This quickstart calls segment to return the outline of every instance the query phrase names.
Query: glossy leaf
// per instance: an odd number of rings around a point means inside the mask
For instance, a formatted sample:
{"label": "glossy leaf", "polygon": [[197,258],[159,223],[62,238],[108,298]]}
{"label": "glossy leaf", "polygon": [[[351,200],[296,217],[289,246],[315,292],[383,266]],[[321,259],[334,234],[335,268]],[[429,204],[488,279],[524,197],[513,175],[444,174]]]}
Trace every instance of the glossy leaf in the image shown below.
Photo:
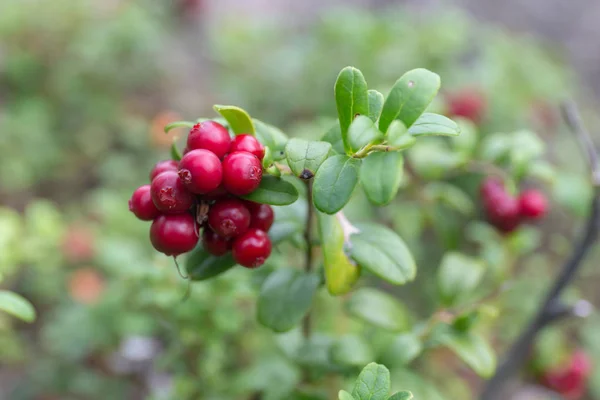
{"label": "glossy leaf", "polygon": [[376,90],[368,90],[369,108],[369,118],[375,123],[380,116],[384,101],[384,97],[382,93],[381,93]]}
{"label": "glossy leaf", "polygon": [[408,311],[403,304],[390,295],[384,292],[369,288],[361,288],[354,293],[346,304],[347,309],[350,314],[372,325],[385,329],[398,332],[408,330],[411,325],[411,318]]}
{"label": "glossy leaf", "polygon": [[403,173],[403,157],[401,153],[397,152],[375,152],[368,155],[363,161],[360,172],[360,182],[369,200],[376,205],[383,205],[387,204],[394,198],[398,191]]}
{"label": "glossy leaf", "polygon": [[356,117],[352,122],[347,133],[347,139],[349,148],[352,153],[355,153],[368,144],[380,142],[383,138],[383,134],[378,129],[373,121],[367,116],[362,115]]}
{"label": "glossy leaf", "polygon": [[242,197],[245,199],[260,203],[274,205],[290,205],[298,199],[298,192],[294,185],[284,179],[270,175],[263,175],[260,185],[256,190],[248,195]]}
{"label": "glossy leaf", "polygon": [[307,274],[299,270],[288,268],[284,268],[275,271],[267,278],[263,284],[259,295],[257,307],[258,317],[259,322],[269,328],[277,332],[284,332],[288,331],[296,326],[308,312],[310,308],[319,283],[319,277],[315,274]]}
{"label": "glossy leaf", "polygon": [[285,151],[288,164],[294,175],[303,179],[309,179],[313,178],[321,164],[326,160],[332,147],[330,143],[321,141],[309,141],[302,139],[294,138],[289,140],[285,148]]}
{"label": "glossy leaf", "polygon": [[321,140],[332,144],[332,150],[340,155],[345,153],[344,149],[344,145],[342,137],[341,130],[338,122],[332,128],[327,131]]}
{"label": "glossy leaf", "polygon": [[313,185],[313,198],[314,204],[318,210],[328,214],[333,214],[341,210],[350,199],[358,181],[359,169],[361,160],[342,155],[335,155],[327,159],[321,166],[316,173]]}
{"label": "glossy leaf", "polygon": [[436,74],[425,69],[419,68],[407,72],[395,83],[384,103],[379,122],[379,127],[382,132],[386,132],[393,120],[398,119],[410,128],[413,123],[421,116],[438,92],[440,85],[440,77]]}
{"label": "glossy leaf", "polygon": [[365,78],[359,70],[353,67],[346,67],[339,74],[334,87],[335,97],[342,138],[344,138],[344,146],[347,153],[349,151],[349,147],[345,137],[351,123],[357,115],[369,115],[369,99],[367,85]]}
{"label": "glossy leaf", "polygon": [[220,105],[214,105],[214,110],[223,116],[231,129],[236,135],[245,134],[255,135],[255,128],[252,120],[249,114],[241,108],[236,106]]}
{"label": "glossy leaf", "polygon": [[362,367],[370,362],[374,359],[374,354],[368,342],[356,335],[345,335],[338,339],[333,345],[331,349],[331,357],[334,363],[344,366]]}
{"label": "glossy leaf", "polygon": [[350,291],[360,275],[359,269],[353,261],[349,258],[345,252],[344,234],[341,225],[336,217],[317,212],[318,228],[323,258],[326,286],[330,294],[335,295],[339,295],[344,294]]}
{"label": "glossy leaf", "polygon": [[184,127],[189,128],[191,129],[194,125],[194,123],[189,121],[178,121],[167,124],[164,128],[164,132],[167,133],[171,130],[177,128]]}
{"label": "glossy leaf", "polygon": [[457,252],[449,252],[444,255],[438,273],[438,286],[442,300],[445,305],[453,305],[462,298],[470,294],[471,291],[475,289],[483,277],[485,270],[485,265],[481,260],[473,258]]}
{"label": "glossy leaf", "polygon": [[351,394],[346,391],[342,390],[340,390],[338,394],[338,400],[356,400]]}
{"label": "glossy leaf", "polygon": [[185,265],[186,270],[190,279],[196,281],[209,279],[214,277],[227,271],[236,265],[231,253],[218,257],[207,252],[202,245],[199,245],[191,252],[186,260]]}
{"label": "glossy leaf", "polygon": [[388,398],[391,385],[389,370],[385,366],[374,363],[370,363],[361,372],[355,384],[352,395],[356,400],[385,400]]}
{"label": "glossy leaf", "polygon": [[485,378],[492,376],[496,368],[496,356],[493,350],[483,337],[472,332],[462,332],[452,329],[448,329],[448,332],[442,336],[441,343],[449,348],[479,375]]}
{"label": "glossy leaf", "polygon": [[413,396],[411,392],[405,391],[401,391],[403,392],[399,392],[389,397],[388,400],[409,400],[413,399]]}
{"label": "glossy leaf", "polygon": [[361,224],[357,226],[361,232],[352,235],[350,240],[352,244],[351,251],[351,257],[363,268],[367,269],[381,278],[393,284],[400,285],[413,280],[416,274],[416,265],[413,257],[405,243],[396,233],[381,225],[375,224]]}
{"label": "glossy leaf", "polygon": [[406,149],[412,147],[416,142],[416,138],[408,133],[408,129],[406,127],[402,122],[398,120],[394,120],[389,127],[386,134],[388,144],[393,147],[397,149]]}
{"label": "glossy leaf", "polygon": [[275,161],[285,158],[285,155],[283,151],[288,140],[287,136],[278,128],[272,125],[263,122],[257,119],[253,118],[252,121],[254,125],[256,138],[264,145],[270,148],[272,152],[272,156]]}
{"label": "glossy leaf", "polygon": [[408,130],[409,134],[416,137],[423,136],[458,136],[460,133],[460,129],[456,122],[442,115],[431,113],[423,113],[410,127]]}
{"label": "glossy leaf", "polygon": [[8,313],[26,322],[33,322],[36,317],[35,309],[31,303],[20,295],[16,293],[5,290],[0,290],[0,310]]}

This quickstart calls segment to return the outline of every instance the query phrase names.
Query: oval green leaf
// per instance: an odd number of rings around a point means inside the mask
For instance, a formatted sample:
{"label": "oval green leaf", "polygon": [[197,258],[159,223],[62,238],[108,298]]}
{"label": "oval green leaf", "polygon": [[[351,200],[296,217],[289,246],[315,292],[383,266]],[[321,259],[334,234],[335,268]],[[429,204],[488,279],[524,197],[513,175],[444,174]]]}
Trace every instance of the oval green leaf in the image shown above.
{"label": "oval green leaf", "polygon": [[416,137],[421,136],[458,136],[460,133],[460,129],[457,123],[450,119],[442,115],[431,113],[423,113],[408,130],[409,134]]}
{"label": "oval green leaf", "polygon": [[263,122],[254,118],[252,120],[255,127],[255,136],[262,144],[269,147],[272,152],[272,156],[275,161],[279,161],[285,157],[283,150],[288,140],[287,136],[278,128],[272,125]]}
{"label": "oval green leaf", "polygon": [[299,195],[297,190],[294,185],[284,179],[270,175],[263,175],[260,185],[256,190],[248,195],[242,197],[245,199],[260,203],[274,205],[287,205],[291,204],[297,200]]}
{"label": "oval green leaf", "polygon": [[485,265],[482,260],[464,255],[456,252],[448,252],[443,256],[438,272],[438,286],[441,298],[443,303],[448,306],[453,305],[470,294],[477,287],[485,272]]}
{"label": "oval green leaf", "polygon": [[315,176],[313,187],[313,200],[316,208],[321,211],[327,214],[333,214],[341,210],[350,199],[358,181],[359,171],[361,160],[342,155],[336,155],[327,159],[318,170]]}
{"label": "oval green leaf", "polygon": [[369,118],[375,123],[380,116],[384,101],[384,97],[382,93],[381,93],[376,90],[368,90],[369,108]]}
{"label": "oval green leaf", "polygon": [[200,243],[192,252],[191,252],[186,260],[185,265],[186,270],[190,279],[196,281],[206,280],[214,277],[227,271],[237,265],[230,252],[226,255],[218,257],[211,254],[206,251]]}
{"label": "oval green leaf", "polygon": [[321,141],[308,141],[303,139],[293,138],[286,144],[285,151],[288,164],[294,175],[302,179],[310,179],[314,177],[319,167],[327,158],[332,147],[330,143]]}
{"label": "oval green leaf", "polygon": [[389,294],[370,288],[361,288],[355,292],[346,304],[347,311],[355,317],[375,326],[392,331],[399,332],[408,330],[411,326],[411,318],[409,313],[405,306]]}
{"label": "oval green leaf", "polygon": [[351,394],[346,391],[342,390],[340,390],[338,394],[338,400],[356,400]]}
{"label": "oval green leaf", "polygon": [[388,400],[409,400],[413,399],[413,396],[411,392],[406,391],[402,391],[402,392],[395,393],[395,394],[388,398]]}
{"label": "oval green leaf", "polygon": [[332,150],[340,155],[345,153],[344,149],[344,145],[341,132],[341,128],[337,122],[332,128],[327,131],[321,139],[321,140],[332,144]]}
{"label": "oval green leaf", "polygon": [[0,290],[0,309],[26,322],[33,322],[36,317],[36,313],[32,304],[26,299],[16,293],[5,290]]}
{"label": "oval green leaf", "polygon": [[348,146],[352,153],[355,153],[368,144],[381,142],[383,135],[375,125],[375,123],[367,116],[360,115],[356,117],[349,127],[347,135]]}
{"label": "oval green leaf", "polygon": [[389,371],[385,366],[374,363],[370,363],[362,370],[355,384],[352,395],[356,400],[387,400],[391,386],[390,375]]}
{"label": "oval green leaf", "polygon": [[334,363],[341,366],[346,366],[361,367],[371,362],[374,358],[374,354],[372,349],[368,342],[356,335],[345,335],[338,339],[333,345],[330,351],[331,358]]}
{"label": "oval green leaf", "polygon": [[345,138],[349,127],[356,115],[369,115],[369,99],[367,85],[366,81],[360,70],[353,67],[345,67],[339,74],[334,88],[336,104],[341,131],[347,153],[349,148]]}
{"label": "oval green leaf", "polygon": [[387,348],[386,348],[381,356],[381,360],[383,363],[391,368],[395,367],[404,366],[408,364],[418,356],[423,351],[423,346],[418,336],[412,333],[407,333],[403,334],[400,334],[393,338],[393,339]]}
{"label": "oval green leaf", "polygon": [[448,347],[470,367],[479,375],[485,378],[492,376],[496,368],[496,356],[492,348],[485,339],[481,336],[472,332],[461,332],[448,327],[448,332],[440,337],[440,343]]}
{"label": "oval green leaf", "polygon": [[369,224],[357,225],[361,232],[352,235],[350,239],[352,244],[351,251],[351,256],[362,268],[366,268],[374,274],[387,281],[393,284],[401,285],[413,280],[416,274],[416,267],[414,259],[408,248],[404,242],[395,232],[381,225]]}
{"label": "oval green leaf", "polygon": [[395,83],[384,103],[379,122],[379,127],[382,132],[386,132],[393,120],[398,119],[404,123],[406,127],[410,127],[423,113],[429,105],[437,93],[441,84],[439,75],[423,68],[419,68],[407,72]]}
{"label": "oval green leaf", "polygon": [[255,128],[252,120],[247,112],[241,108],[236,106],[222,105],[213,105],[214,110],[223,116],[231,129],[236,135],[245,134],[255,135]]}
{"label": "oval green leaf", "polygon": [[315,274],[309,274],[290,268],[285,268],[274,271],[264,282],[260,292],[257,305],[258,321],[265,326],[276,332],[285,332],[295,327],[309,311],[315,294],[319,284],[319,277]]}
{"label": "oval green leaf", "polygon": [[389,203],[396,195],[400,186],[403,170],[403,157],[401,153],[397,152],[375,152],[368,155],[364,160],[361,166],[360,175],[360,182],[369,200],[376,205],[384,205]]}

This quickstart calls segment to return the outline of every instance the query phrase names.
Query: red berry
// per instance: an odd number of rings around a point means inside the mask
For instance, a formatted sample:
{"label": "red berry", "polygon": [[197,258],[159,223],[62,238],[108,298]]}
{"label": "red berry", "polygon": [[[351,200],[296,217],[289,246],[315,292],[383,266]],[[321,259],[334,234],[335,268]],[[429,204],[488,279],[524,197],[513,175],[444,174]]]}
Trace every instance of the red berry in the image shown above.
{"label": "red berry", "polygon": [[190,209],[194,202],[194,195],[185,188],[176,171],[166,171],[155,177],[151,185],[151,192],[152,200],[157,208],[163,212],[171,214],[181,213]]}
{"label": "red berry", "polygon": [[501,231],[508,233],[517,228],[521,221],[519,203],[516,198],[505,192],[503,195],[495,195],[487,200],[484,204],[485,209],[489,222]]}
{"label": "red berry", "polygon": [[241,200],[235,199],[224,199],[216,202],[210,209],[208,216],[208,222],[213,231],[223,238],[230,238],[238,236],[244,233],[248,230],[250,223],[250,212]]}
{"label": "red berry", "polygon": [[505,190],[503,182],[496,178],[487,177],[482,183],[480,189],[480,194],[484,200],[488,199],[493,196],[497,194],[501,194],[505,193]]}
{"label": "red berry", "polygon": [[203,233],[203,244],[205,249],[211,254],[217,256],[221,256],[227,253],[231,246],[231,241],[220,236],[210,229],[206,228]]}
{"label": "red berry", "polygon": [[519,197],[519,203],[521,216],[532,219],[538,219],[542,217],[546,214],[547,210],[547,203],[546,198],[543,193],[537,190],[530,189],[522,192]]}
{"label": "red berry", "polygon": [[201,149],[189,151],[182,159],[179,164],[179,177],[189,191],[199,194],[207,193],[218,188],[222,180],[222,167],[219,158],[213,153],[207,150]]}
{"label": "red berry", "polygon": [[264,146],[253,136],[248,134],[242,134],[236,136],[231,143],[229,150],[230,154],[237,151],[243,151],[248,152],[253,154],[260,160],[264,159],[265,150]]}
{"label": "red berry", "polygon": [[162,160],[164,161],[160,161],[156,164],[155,165],[151,171],[150,176],[150,181],[154,180],[154,178],[163,172],[170,171],[177,171],[178,169],[178,161],[172,160]]}
{"label": "red berry", "polygon": [[219,159],[223,158],[228,151],[231,141],[228,130],[222,125],[214,121],[205,121],[194,125],[188,136],[187,143],[187,147],[190,151],[197,149],[205,149],[210,151],[216,155]]}
{"label": "red berry", "polygon": [[129,210],[134,213],[137,218],[144,221],[148,221],[152,220],[160,214],[160,212],[154,204],[152,200],[151,191],[150,185],[143,185],[135,190],[129,202]]}
{"label": "red berry", "polygon": [[480,91],[472,89],[468,89],[447,96],[447,100],[448,114],[452,116],[460,116],[468,119],[476,123],[480,122],[486,110],[486,101],[483,95]]}
{"label": "red berry", "polygon": [[570,362],[567,366],[563,366],[547,371],[542,378],[542,383],[549,388],[561,394],[565,399],[572,400],[577,400],[581,398],[585,392],[586,387],[586,383],[591,371],[591,363],[588,356],[583,351],[577,351],[572,356]]}
{"label": "red berry", "polygon": [[225,188],[221,184],[218,188],[210,192],[203,195],[202,198],[205,200],[216,200],[224,198],[228,196],[229,194]]}
{"label": "red berry", "polygon": [[262,166],[259,159],[251,153],[238,151],[228,154],[223,161],[223,184],[226,190],[235,195],[240,196],[246,195],[254,191],[260,184],[262,177]]}
{"label": "red berry", "polygon": [[162,215],[156,218],[152,224],[150,230],[150,236],[151,242],[156,250],[170,256],[174,256],[191,251],[196,246],[198,239],[194,217],[186,213],[187,214],[167,215]]}
{"label": "red berry", "polygon": [[274,221],[274,213],[273,209],[270,205],[257,203],[246,201],[245,203],[250,212],[251,217],[250,224],[250,228],[258,229],[263,231],[268,232]]}
{"label": "red berry", "polygon": [[271,252],[271,242],[268,236],[264,231],[256,229],[250,229],[249,231],[234,240],[232,251],[233,252],[233,256],[237,263],[248,268],[255,268],[261,266],[269,256]]}

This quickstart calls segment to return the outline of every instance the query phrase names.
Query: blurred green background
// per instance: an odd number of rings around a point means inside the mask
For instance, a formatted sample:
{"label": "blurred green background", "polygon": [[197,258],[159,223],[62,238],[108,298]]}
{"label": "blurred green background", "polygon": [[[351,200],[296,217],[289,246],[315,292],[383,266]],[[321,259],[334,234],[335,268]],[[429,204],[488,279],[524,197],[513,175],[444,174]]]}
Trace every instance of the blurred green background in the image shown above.
{"label": "blurred green background", "polygon": [[[487,109],[478,134],[533,130],[546,146],[536,179],[552,199],[553,211],[539,229],[525,229],[513,240],[486,251],[505,259],[510,285],[497,302],[502,313],[487,332],[501,351],[526,321],[556,268],[568,253],[591,192],[587,179],[585,162],[558,113],[557,103],[572,96],[578,99],[592,131],[600,125],[595,93],[600,81],[582,54],[599,50],[596,42],[577,42],[583,49],[561,47],[575,39],[545,30],[541,21],[531,25],[542,35],[511,31],[512,25],[492,24],[483,17],[487,12],[474,2],[467,10],[435,4],[403,6],[378,1],[332,6],[271,1],[33,0],[1,0],[0,9],[0,268],[3,286],[32,301],[39,317],[31,325],[0,313],[0,399],[248,399],[250,393],[263,390],[266,399],[288,399],[301,374],[288,355],[299,347],[299,332],[275,335],[255,323],[254,302],[265,272],[234,270],[210,282],[194,284],[190,300],[181,302],[188,283],[178,277],[171,259],[154,252],[148,240],[148,224],[137,221],[127,210],[127,200],[135,188],[148,180],[148,171],[157,160],[167,158],[172,139],[161,131],[164,125],[175,120],[213,116],[212,103],[239,105],[261,120],[280,126],[288,135],[319,139],[331,125],[335,116],[332,85],[340,68],[351,64],[361,69],[372,87],[383,92],[406,70],[423,66],[441,74],[443,94],[435,108],[446,110],[444,99],[467,89],[483,93]],[[464,238],[481,234],[446,208],[421,204],[410,192],[382,210],[366,206],[366,199],[359,194],[348,207],[347,215],[354,220],[377,219],[396,229],[409,244],[420,265],[419,279],[415,283],[391,290],[423,316],[433,311],[431,277],[444,250],[464,247]],[[442,351],[408,368],[391,368],[396,385],[428,399],[469,399],[482,382]],[[582,346],[600,363],[600,318],[594,313],[584,320],[570,320],[544,333],[539,352],[551,358]],[[321,356],[305,361],[323,375],[312,399],[327,398],[352,377],[353,371],[338,371],[325,358],[332,338],[323,334]],[[317,327],[329,336],[362,329],[342,313],[339,301],[322,294],[318,301]],[[598,304],[598,248],[568,295]],[[431,145],[413,149],[415,167],[426,181],[436,179],[435,165],[446,153]],[[289,245],[274,253],[265,269],[296,259],[298,250]],[[600,371],[590,385],[587,399],[600,399]],[[508,15],[524,15],[523,2],[510,1]],[[600,15],[599,8],[590,6],[590,15]]]}

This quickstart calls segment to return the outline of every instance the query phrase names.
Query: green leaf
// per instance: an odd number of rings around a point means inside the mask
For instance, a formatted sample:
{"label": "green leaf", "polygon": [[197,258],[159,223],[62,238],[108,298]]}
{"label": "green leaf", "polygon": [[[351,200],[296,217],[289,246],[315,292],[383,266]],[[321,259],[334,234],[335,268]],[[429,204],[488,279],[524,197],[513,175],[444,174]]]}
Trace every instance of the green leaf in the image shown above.
{"label": "green leaf", "polygon": [[458,136],[460,133],[460,129],[456,122],[442,115],[431,113],[423,113],[408,130],[409,134],[416,137],[423,136]]}
{"label": "green leaf", "polygon": [[342,390],[340,390],[338,394],[338,400],[356,400],[351,394],[346,391]]}
{"label": "green leaf", "polygon": [[287,144],[285,148],[286,157],[290,168],[295,175],[303,179],[309,179],[313,178],[321,164],[326,160],[332,147],[330,143],[321,141],[308,141],[303,139],[293,138]]}
{"label": "green leaf", "polygon": [[328,214],[333,214],[341,210],[350,199],[358,180],[359,169],[361,160],[342,155],[335,155],[327,159],[321,166],[316,173],[313,185],[313,200],[317,209]]}
{"label": "green leaf", "polygon": [[386,365],[393,367],[406,365],[416,358],[423,351],[423,346],[417,335],[410,333],[397,335],[392,341],[389,346],[384,350],[381,361]]}
{"label": "green leaf", "polygon": [[471,155],[476,148],[478,140],[478,136],[477,127],[471,120],[464,118],[455,118],[455,121],[458,125],[460,131],[460,135],[452,140],[452,145],[454,149],[463,154],[467,155]]}
{"label": "green leaf", "polygon": [[249,114],[244,110],[236,106],[220,105],[213,105],[214,110],[223,116],[232,130],[236,135],[245,134],[255,135],[255,128],[252,120]]}
{"label": "green leaf", "polygon": [[383,134],[378,129],[373,121],[367,116],[360,115],[356,117],[352,122],[347,133],[347,138],[348,146],[351,152],[354,153],[361,149],[368,144],[380,142],[383,138]]}
{"label": "green leaf", "polygon": [[345,154],[344,147],[343,138],[342,140],[341,128],[337,122],[332,128],[327,131],[321,140],[332,144],[332,150],[339,154]]}
{"label": "green leaf", "polygon": [[26,322],[33,322],[36,317],[35,309],[29,301],[16,293],[5,290],[0,290],[0,309]]}
{"label": "green leaf", "polygon": [[256,190],[248,195],[242,197],[245,199],[260,203],[274,205],[290,205],[298,199],[298,192],[294,185],[284,179],[270,175],[263,175],[260,185]]}
{"label": "green leaf", "polygon": [[388,400],[409,400],[413,399],[413,396],[411,392],[406,391],[402,391],[395,394],[388,398]]}
{"label": "green leaf", "polygon": [[433,203],[437,203],[437,202],[445,204],[451,208],[465,215],[471,215],[475,210],[475,206],[472,200],[466,193],[456,186],[445,182],[432,182],[427,184],[423,190],[424,197]]}
{"label": "green leaf", "polygon": [[485,378],[491,377],[496,369],[496,357],[494,352],[490,345],[486,342],[484,338],[479,335],[472,332],[460,332],[450,328],[446,334],[441,337],[440,342],[449,348],[479,375]]}
{"label": "green leaf", "polygon": [[370,363],[361,372],[355,384],[352,395],[356,400],[387,400],[391,386],[390,375],[389,371],[385,366],[374,363]]}
{"label": "green leaf", "polygon": [[334,87],[335,97],[342,137],[344,140],[344,147],[347,153],[350,151],[349,145],[346,140],[346,134],[351,123],[357,115],[369,115],[369,99],[366,80],[360,71],[353,67],[345,67],[339,74]]}
{"label": "green leaf", "polygon": [[171,147],[170,151],[171,153],[171,158],[176,161],[177,161],[181,160],[182,156],[181,153],[177,147],[177,145],[176,141],[173,141]]}
{"label": "green leaf", "polygon": [[177,121],[167,124],[164,128],[164,132],[167,133],[171,130],[177,128],[184,127],[191,128],[195,125],[193,122],[187,121]]}
{"label": "green leaf", "polygon": [[333,362],[342,366],[348,366],[361,367],[371,362],[374,358],[373,351],[368,343],[360,337],[355,335],[345,335],[338,339],[333,345],[331,349],[331,357]]}
{"label": "green leaf", "polygon": [[381,93],[376,90],[368,90],[369,108],[369,118],[375,123],[380,116],[384,101],[384,97],[382,93]]}
{"label": "green leaf", "polygon": [[206,280],[214,277],[227,271],[237,264],[230,253],[217,257],[207,252],[202,245],[199,245],[191,252],[186,260],[185,265],[186,270],[190,279],[195,281]]}
{"label": "green leaf", "polygon": [[457,252],[449,252],[443,256],[438,273],[438,286],[443,303],[448,306],[453,305],[463,298],[469,295],[471,291],[477,287],[485,272],[485,264],[481,260],[473,258]]}
{"label": "green leaf", "polygon": [[401,153],[397,152],[375,152],[368,155],[364,160],[361,166],[360,175],[360,182],[369,200],[376,205],[384,205],[389,203],[395,196],[400,186],[403,170],[403,157]]}
{"label": "green leaf", "polygon": [[408,133],[408,130],[404,124],[399,120],[394,120],[389,127],[387,131],[387,141],[389,145],[397,149],[406,149],[412,147],[416,142],[416,138]]}
{"label": "green leaf", "polygon": [[288,140],[287,136],[278,128],[272,125],[263,122],[254,118],[252,120],[255,127],[255,136],[261,143],[271,149],[273,158],[276,162],[286,157],[284,156],[283,150]]}
{"label": "green leaf", "polygon": [[268,234],[273,244],[275,245],[294,236],[302,233],[306,222],[307,206],[307,201],[303,198],[302,199],[286,206],[274,206],[273,208],[275,215],[274,223],[269,230]]}
{"label": "green leaf", "polygon": [[296,326],[308,312],[310,308],[319,283],[319,277],[315,274],[307,274],[298,270],[289,268],[283,268],[275,271],[267,278],[263,284],[259,295],[257,307],[258,321],[262,324],[277,332],[284,332],[288,331]]}
{"label": "green leaf", "polygon": [[351,290],[358,278],[360,273],[359,268],[350,260],[345,252],[344,234],[339,221],[335,216],[331,216],[317,211],[318,229],[321,244],[321,248],[323,255],[326,286],[330,294],[335,295],[345,294]]}
{"label": "green leaf", "polygon": [[440,77],[436,74],[425,69],[419,68],[407,72],[395,83],[384,103],[379,122],[379,127],[382,132],[386,132],[393,120],[398,119],[402,121],[406,127],[410,127],[426,109],[438,92],[440,85]]}
{"label": "green leaf", "polygon": [[394,284],[399,285],[403,284],[414,279],[416,274],[416,265],[413,257],[403,240],[394,232],[383,226],[375,224],[361,224],[357,226],[361,232],[352,235],[350,239],[352,244],[351,251],[351,256],[362,268],[366,268],[374,274],[387,281]]}
{"label": "green leaf", "polygon": [[366,322],[378,327],[397,332],[404,331],[410,329],[411,323],[411,318],[406,307],[389,294],[374,289],[366,288],[361,288],[355,292],[346,304],[347,309],[350,314]]}

